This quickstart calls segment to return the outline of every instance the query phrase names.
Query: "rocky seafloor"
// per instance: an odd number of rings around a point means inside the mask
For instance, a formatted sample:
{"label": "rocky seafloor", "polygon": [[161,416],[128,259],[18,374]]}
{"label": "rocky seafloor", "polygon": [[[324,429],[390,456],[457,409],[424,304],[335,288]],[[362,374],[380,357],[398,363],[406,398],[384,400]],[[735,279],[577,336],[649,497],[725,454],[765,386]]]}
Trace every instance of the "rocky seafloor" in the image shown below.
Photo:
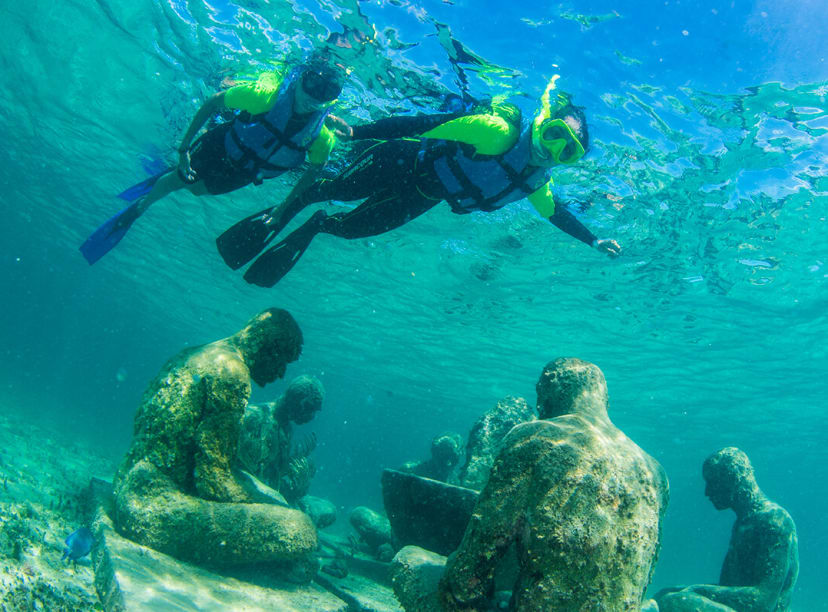
{"label": "rocky seafloor", "polygon": [[75,563],[61,560],[65,538],[82,524],[84,492],[93,476],[108,477],[114,470],[114,460],[102,456],[95,449],[29,422],[19,416],[4,414],[0,416],[0,609],[4,612],[38,610],[58,611],[69,610],[102,610],[94,585],[94,574],[89,556]]}

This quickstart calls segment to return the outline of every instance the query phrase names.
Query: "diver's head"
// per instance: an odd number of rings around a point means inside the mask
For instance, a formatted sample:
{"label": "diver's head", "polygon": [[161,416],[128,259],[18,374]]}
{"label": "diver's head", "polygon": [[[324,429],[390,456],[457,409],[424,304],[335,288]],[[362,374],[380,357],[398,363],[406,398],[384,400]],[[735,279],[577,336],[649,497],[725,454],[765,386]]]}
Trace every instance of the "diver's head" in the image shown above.
{"label": "diver's head", "polygon": [[344,79],[342,74],[337,68],[319,60],[314,60],[305,66],[300,77],[295,98],[295,109],[297,113],[302,114],[322,109],[334,102],[342,91]]}
{"label": "diver's head", "polygon": [[561,92],[553,92],[557,76],[551,80],[541,99],[541,109],[534,119],[532,129],[532,163],[537,166],[548,167],[560,164],[573,164],[580,160],[589,148],[589,136],[586,118],[582,108],[574,105],[569,95]]}

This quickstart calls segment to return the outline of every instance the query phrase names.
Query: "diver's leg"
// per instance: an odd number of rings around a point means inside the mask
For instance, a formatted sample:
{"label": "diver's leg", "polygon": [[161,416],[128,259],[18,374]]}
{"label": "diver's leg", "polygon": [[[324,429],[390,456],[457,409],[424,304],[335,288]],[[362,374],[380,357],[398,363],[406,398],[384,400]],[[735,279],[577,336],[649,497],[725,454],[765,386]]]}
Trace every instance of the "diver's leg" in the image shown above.
{"label": "diver's leg", "polygon": [[426,198],[415,191],[402,194],[397,191],[384,190],[371,197],[354,210],[346,213],[337,213],[326,218],[319,231],[348,239],[361,238],[381,234],[397,228],[426,212],[440,201]]}
{"label": "diver's leg", "polygon": [[378,143],[369,147],[357,156],[342,173],[331,179],[322,179],[315,182],[297,198],[283,202],[271,215],[276,220],[274,227],[283,228],[300,212],[310,204],[331,200],[352,201],[368,198],[382,190],[388,190],[402,183],[409,182],[412,177],[405,172],[412,172],[415,166],[415,156],[420,144],[412,141],[391,141]]}
{"label": "diver's leg", "polygon": [[416,163],[416,157],[420,147],[419,141],[383,141],[369,147],[361,153],[338,175],[331,179],[323,179],[313,184],[305,193],[302,198],[307,204],[329,200],[352,201],[365,199],[382,190],[398,189],[400,184],[412,182]]}
{"label": "diver's leg", "polygon": [[143,214],[152,204],[173,192],[185,187],[186,183],[179,177],[177,169],[173,169],[162,176],[156,181],[153,187],[150,191],[140,202],[138,206],[140,214]]}

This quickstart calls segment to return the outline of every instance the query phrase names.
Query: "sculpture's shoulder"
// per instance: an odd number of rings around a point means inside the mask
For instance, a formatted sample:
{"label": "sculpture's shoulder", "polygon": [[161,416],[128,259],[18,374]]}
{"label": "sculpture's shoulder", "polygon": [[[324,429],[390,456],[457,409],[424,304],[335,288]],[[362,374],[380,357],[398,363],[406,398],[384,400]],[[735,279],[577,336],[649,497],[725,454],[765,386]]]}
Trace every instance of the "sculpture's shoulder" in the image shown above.
{"label": "sculpture's shoulder", "polygon": [[227,381],[236,380],[249,381],[250,376],[248,368],[240,354],[224,340],[215,342],[191,349],[186,355],[186,367],[195,373],[199,373],[203,376],[210,376]]}
{"label": "sculpture's shoulder", "polygon": [[789,512],[778,504],[768,501],[757,511],[751,514],[745,519],[744,523],[763,530],[769,535],[785,538],[796,538],[796,527],[793,519]]}

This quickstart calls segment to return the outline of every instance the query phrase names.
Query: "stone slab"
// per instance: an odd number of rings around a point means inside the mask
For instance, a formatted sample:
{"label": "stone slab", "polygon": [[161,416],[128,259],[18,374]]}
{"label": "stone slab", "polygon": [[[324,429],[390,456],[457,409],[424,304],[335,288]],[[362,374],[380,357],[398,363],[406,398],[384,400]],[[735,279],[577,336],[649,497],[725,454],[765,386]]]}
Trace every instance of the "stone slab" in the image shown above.
{"label": "stone slab", "polygon": [[335,594],[350,605],[349,611],[372,612],[404,612],[391,588],[356,573],[352,570],[345,578],[338,578],[325,574],[320,574],[315,580],[329,591]]}
{"label": "stone slab", "polygon": [[478,491],[394,470],[385,469],[381,481],[385,510],[400,546],[414,545],[447,556],[459,546],[479,495]]}

